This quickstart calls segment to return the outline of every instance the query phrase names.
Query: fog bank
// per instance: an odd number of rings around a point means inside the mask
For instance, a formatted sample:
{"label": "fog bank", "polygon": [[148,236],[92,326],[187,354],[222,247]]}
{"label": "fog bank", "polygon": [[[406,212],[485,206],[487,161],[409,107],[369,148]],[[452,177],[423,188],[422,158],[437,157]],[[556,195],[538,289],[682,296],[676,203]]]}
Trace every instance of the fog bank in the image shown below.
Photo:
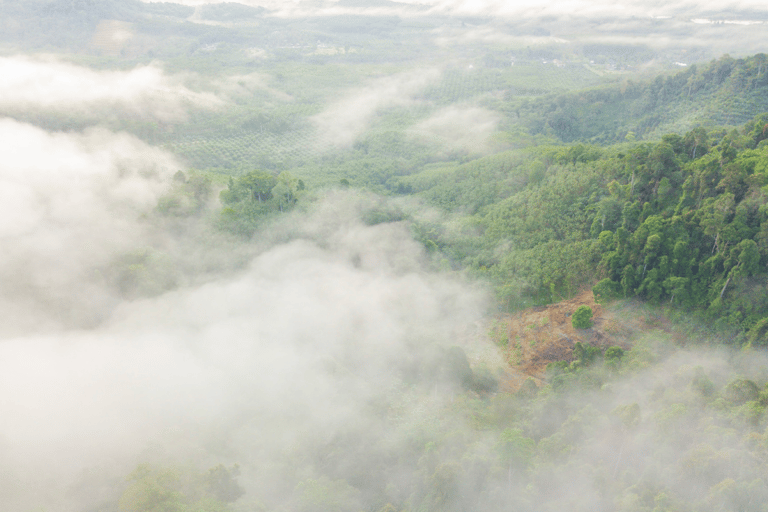
{"label": "fog bank", "polygon": [[[95,274],[120,255],[155,242],[158,236],[147,219],[177,165],[169,155],[126,135],[96,129],[80,134],[53,134],[9,120],[0,121],[1,142],[14,157],[0,166],[1,189],[7,192],[2,228],[3,321],[0,328],[0,479],[5,511],[24,511],[41,506],[53,510],[83,510],[116,500],[125,487],[125,476],[140,462],[192,464],[203,468],[221,462],[241,464],[250,496],[275,502],[285,499],[285,455],[297,446],[318,447],[348,432],[365,432],[373,444],[383,432],[375,405],[401,382],[403,368],[435,347],[463,343],[459,333],[484,312],[486,298],[480,290],[428,270],[423,251],[401,223],[367,226],[359,219],[371,200],[351,194],[331,194],[312,210],[284,219],[245,244],[255,256],[243,271],[209,275],[200,285],[193,278],[154,298],[126,298]],[[212,245],[196,247],[201,255],[222,250]],[[97,315],[93,319],[66,318],[84,311]],[[174,259],[173,243],[164,247]]]}
{"label": "fog bank", "polygon": [[52,56],[18,56],[0,57],[0,111],[10,115],[38,110],[78,116],[113,115],[116,109],[124,115],[167,122],[184,120],[189,107],[211,109],[223,105],[222,101],[212,93],[192,91],[183,84],[182,77],[168,75],[156,64],[139,66],[127,71],[99,71],[69,63]]}

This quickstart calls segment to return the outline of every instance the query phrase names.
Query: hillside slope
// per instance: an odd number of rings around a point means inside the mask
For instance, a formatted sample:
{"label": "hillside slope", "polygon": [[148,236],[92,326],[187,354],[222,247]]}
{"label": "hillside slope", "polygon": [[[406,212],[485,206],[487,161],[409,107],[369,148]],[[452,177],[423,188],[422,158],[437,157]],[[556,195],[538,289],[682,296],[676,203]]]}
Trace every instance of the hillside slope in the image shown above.
{"label": "hillside slope", "polygon": [[698,125],[738,126],[745,123],[757,113],[768,110],[768,57],[761,53],[750,57],[735,59],[727,55],[703,65],[692,65],[675,74],[657,76],[646,81],[628,80],[618,84],[539,98],[508,105],[511,121],[524,124],[532,133],[553,135],[564,142],[582,141],[603,144],[636,139],[656,140],[668,132],[684,133]]}

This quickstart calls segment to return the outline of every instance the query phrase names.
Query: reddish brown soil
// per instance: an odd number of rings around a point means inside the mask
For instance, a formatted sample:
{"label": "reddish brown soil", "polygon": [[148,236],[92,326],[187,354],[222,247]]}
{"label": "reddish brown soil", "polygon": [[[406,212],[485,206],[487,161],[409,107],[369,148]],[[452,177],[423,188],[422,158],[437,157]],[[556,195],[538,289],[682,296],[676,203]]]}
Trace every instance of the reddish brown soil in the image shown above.
{"label": "reddish brown soil", "polygon": [[[511,367],[501,384],[501,391],[516,392],[527,378],[533,378],[538,385],[542,385],[547,363],[558,361],[571,361],[573,348],[576,342],[587,343],[604,348],[613,345],[625,346],[626,342],[621,342],[621,323],[605,312],[604,308],[595,302],[591,290],[586,290],[572,299],[549,305],[531,308],[498,318],[493,334],[497,342],[506,343],[505,358]],[[580,305],[591,306],[593,313],[593,326],[588,329],[574,329],[571,322],[571,316]]]}

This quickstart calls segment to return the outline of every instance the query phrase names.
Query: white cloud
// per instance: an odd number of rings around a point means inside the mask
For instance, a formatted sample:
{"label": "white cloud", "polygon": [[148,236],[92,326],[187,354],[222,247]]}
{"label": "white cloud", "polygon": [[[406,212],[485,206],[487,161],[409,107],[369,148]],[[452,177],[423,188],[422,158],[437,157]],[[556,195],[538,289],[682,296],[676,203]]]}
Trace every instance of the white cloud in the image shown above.
{"label": "white cloud", "polygon": [[[138,462],[198,461],[214,464],[233,457],[250,477],[244,480],[254,499],[271,492],[272,480],[286,476],[273,467],[298,445],[309,446],[372,422],[371,400],[381,400],[398,380],[400,364],[432,345],[461,343],[456,332],[481,315],[485,295],[465,285],[424,271],[421,249],[404,226],[393,224],[366,226],[359,221],[360,202],[341,195],[321,202],[314,213],[289,220],[294,240],[286,243],[283,227],[262,233],[263,251],[241,273],[150,299],[121,303],[106,322],[90,330],[70,330],[54,335],[24,334],[0,342],[0,490],[10,472],[21,485],[5,510],[25,510],[48,506],[59,510],[95,508],[95,492],[89,489],[83,502],[70,503],[72,487],[85,471],[101,467],[100,484],[126,476]],[[370,430],[365,435],[378,442],[381,432]]]}
{"label": "white cloud", "polygon": [[412,136],[426,141],[440,144],[447,150],[459,149],[473,153],[482,153],[489,150],[490,138],[494,134],[501,119],[499,114],[480,107],[461,107],[453,106],[442,109],[423,121],[413,126],[409,131]]}
{"label": "white cloud", "polygon": [[77,311],[77,301],[98,303],[99,297],[89,297],[90,288],[96,281],[93,272],[117,252],[133,247],[142,236],[135,220],[140,214],[153,207],[165,187],[168,175],[180,167],[173,157],[126,134],[115,134],[102,129],[93,129],[81,134],[49,133],[35,127],[8,119],[0,119],[0,175],[0,239],[4,242],[0,261],[0,278],[3,282],[0,300],[2,309],[19,313],[4,316],[0,322],[0,336],[6,331],[45,323],[38,308],[53,307],[56,303]]}
{"label": "white cloud", "polygon": [[103,111],[118,110],[141,118],[171,121],[183,119],[188,108],[192,107],[209,109],[220,107],[224,103],[212,93],[192,91],[184,85],[180,76],[168,76],[156,65],[140,66],[128,71],[99,71],[61,61],[51,57],[39,58],[24,56],[0,57],[0,111],[11,114],[38,109],[76,115],[93,116]]}
{"label": "white cloud", "polygon": [[415,101],[414,96],[426,86],[438,79],[440,73],[435,69],[422,69],[424,70],[406,72],[376,79],[365,86],[348,92],[342,99],[332,104],[319,114],[312,118],[323,142],[338,146],[349,146],[369,126],[379,109],[399,105],[406,105]]}

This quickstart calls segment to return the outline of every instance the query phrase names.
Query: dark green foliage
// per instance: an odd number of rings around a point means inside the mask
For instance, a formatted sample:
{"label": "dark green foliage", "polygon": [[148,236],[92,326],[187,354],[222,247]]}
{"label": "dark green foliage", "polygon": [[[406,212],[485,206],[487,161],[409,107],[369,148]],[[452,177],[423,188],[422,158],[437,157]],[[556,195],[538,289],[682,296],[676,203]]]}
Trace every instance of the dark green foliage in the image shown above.
{"label": "dark green foliage", "polygon": [[[742,339],[755,346],[764,345],[768,329],[763,319],[768,317],[768,298],[762,291],[768,279],[764,269],[768,261],[768,196],[763,189],[768,183],[768,148],[751,149],[762,136],[762,127],[768,117],[762,116],[746,124],[743,130],[717,131],[697,128],[682,136],[671,134],[658,143],[642,143],[616,154],[608,150],[592,151],[584,146],[538,152],[535,160],[549,162],[546,179],[515,192],[503,192],[514,177],[514,161],[495,161],[496,170],[479,170],[474,178],[491,184],[503,166],[512,164],[505,181],[495,183],[493,191],[500,198],[486,206],[480,206],[473,218],[482,227],[483,241],[463,260],[481,276],[493,280],[501,303],[511,308],[551,302],[570,296],[590,279],[597,302],[637,296],[649,301],[705,311],[708,318],[728,327],[750,332]],[[440,176],[446,184],[462,175],[461,188],[473,182],[461,167]],[[438,250],[446,253],[453,248],[442,240]],[[428,192],[437,193],[439,187],[432,186]]]}
{"label": "dark green foliage", "polygon": [[624,349],[620,347],[616,346],[611,346],[606,349],[603,355],[606,364],[615,368],[619,366],[621,360],[624,356]]}
{"label": "dark green foliage", "polygon": [[732,381],[726,386],[723,392],[724,397],[734,404],[743,404],[747,402],[757,400],[760,392],[758,386],[751,380],[738,378]]}
{"label": "dark green foliage", "polygon": [[[539,66],[539,61],[578,51],[602,63],[609,58],[626,67],[654,57],[653,49],[610,45],[537,45],[517,50],[516,68],[509,73],[509,47],[478,51],[470,40],[466,50],[452,46],[434,62],[473,60],[475,69],[447,66],[439,80],[399,109],[382,106],[373,125],[348,148],[317,152],[309,118],[373,76],[406,68],[429,40],[413,28],[422,23],[434,33],[454,31],[452,17],[327,16],[311,20],[263,16],[264,9],[231,3],[201,6],[201,18],[245,25],[240,31],[222,25],[183,22],[196,11],[184,5],[128,0],[0,1],[0,39],[10,42],[18,20],[5,14],[24,8],[32,21],[24,43],[35,48],[86,48],[100,19],[129,20],[147,45],[152,33],[169,75],[191,60],[203,91],[207,79],[219,81],[230,108],[214,112],[189,111],[190,123],[168,124],[136,119],[103,122],[173,151],[190,163],[232,176],[221,196],[220,228],[249,237],[267,220],[297,207],[308,185],[362,186],[379,193],[410,195],[450,214],[448,223],[391,208],[372,208],[362,219],[367,223],[404,222],[434,260],[489,282],[507,309],[561,300],[592,286],[596,300],[636,296],[708,315],[714,322],[742,330],[753,347],[768,344],[768,304],[765,269],[768,262],[768,113],[754,118],[740,130],[713,130],[694,124],[740,123],[767,104],[765,54],[740,60],[728,57],[673,75],[570,94],[565,89],[602,80],[584,65]],[[740,377],[724,388],[701,371],[660,376],[669,387],[650,391],[645,374],[631,389],[636,398],[611,389],[611,379],[636,367],[650,366],[657,354],[638,343],[632,351],[575,343],[572,362],[551,363],[541,389],[528,379],[516,396],[498,392],[499,382],[483,365],[473,368],[459,346],[401,365],[402,384],[378,396],[368,387],[348,389],[355,397],[372,391],[371,409],[324,430],[285,433],[291,444],[260,451],[257,440],[244,435],[264,419],[223,415],[221,422],[239,429],[233,442],[253,446],[248,489],[260,487],[273,502],[263,510],[317,511],[604,510],[752,510],[767,504],[764,408],[767,398],[754,382]],[[223,512],[242,495],[238,468],[220,465],[202,473],[142,466],[128,480],[121,509],[147,512]],[[531,143],[531,148],[477,158],[470,150],[438,148],[413,140],[405,131],[456,100],[503,113],[499,148]],[[121,257],[105,275],[128,298],[157,294],[176,285],[175,270],[158,252],[139,251]],[[212,186],[209,175],[179,172],[156,210],[168,224],[206,213]],[[555,19],[520,23],[468,17],[460,21],[474,30],[549,36]],[[60,130],[84,130],[91,121],[50,114],[37,125]],[[149,53],[138,58],[106,58],[98,65],[130,67],[155,57]],[[341,10],[373,5],[403,7],[385,0],[340,0]],[[317,39],[346,50],[335,55],[315,55]],[[231,447],[212,430],[206,441],[225,454]],[[228,83],[257,71],[262,84]],[[315,413],[287,406],[285,418]],[[450,400],[441,400],[439,385],[448,383]],[[59,43],[54,27],[67,27],[67,37]],[[545,147],[556,138],[579,144]],[[239,503],[237,510],[262,510],[252,503]],[[253,57],[250,49],[266,48],[267,57]],[[168,25],[147,15],[174,17]],[[369,66],[361,73],[350,62]]]}
{"label": "dark green foliage", "polygon": [[748,332],[748,339],[751,346],[760,347],[768,346],[768,316],[756,322]]}
{"label": "dark green foliage", "polygon": [[589,344],[585,344],[581,342],[576,342],[573,349],[573,360],[572,366],[575,368],[588,366],[594,362],[596,358],[600,356],[601,352],[600,348]]}
{"label": "dark green foliage", "polygon": [[466,356],[465,352],[459,346],[452,346],[445,353],[445,366],[446,378],[450,380],[456,380],[466,389],[472,388],[473,382],[473,373]]}
{"label": "dark green foliage", "polygon": [[768,125],[768,114],[749,121],[742,130],[695,128],[684,134],[667,134],[658,142],[634,143],[617,148],[598,148],[581,144],[568,147],[540,148],[503,153],[461,164],[428,165],[420,172],[392,181],[393,190],[417,195],[432,205],[451,212],[459,222],[412,222],[412,232],[430,253],[455,269],[467,268],[471,275],[491,282],[502,309],[515,309],[562,300],[591,285],[597,302],[637,296],[645,300],[703,312],[707,320],[718,322],[718,328],[749,332],[749,336],[729,337],[735,342],[749,341],[753,346],[767,344],[764,318],[768,318],[768,295],[762,292],[768,280],[768,193],[768,146],[762,125]]}
{"label": "dark green foliage", "polygon": [[691,387],[696,391],[706,398],[713,396],[716,390],[714,383],[711,380],[704,372],[703,368],[697,366],[695,375],[691,382]]}
{"label": "dark green foliage", "polygon": [[604,278],[596,284],[592,289],[594,297],[596,302],[603,304],[611,300],[622,296],[622,289],[621,284],[614,281],[609,278]]}
{"label": "dark green foliage", "polygon": [[470,388],[474,391],[481,394],[494,393],[498,390],[498,381],[487,368],[480,367],[473,372]]}
{"label": "dark green foliage", "polygon": [[589,306],[583,305],[579,306],[572,316],[572,324],[574,328],[579,329],[586,329],[592,327],[592,318],[593,314],[592,310]]}
{"label": "dark green foliage", "polygon": [[240,474],[239,466],[235,465],[231,468],[227,468],[221,464],[209,470],[205,477],[206,490],[218,500],[224,503],[230,503],[235,501],[242,496],[245,492],[236,479]]}
{"label": "dark green foliage", "polygon": [[552,378],[558,375],[560,375],[568,371],[568,361],[556,361],[548,364],[546,368],[546,373],[549,378]]}

